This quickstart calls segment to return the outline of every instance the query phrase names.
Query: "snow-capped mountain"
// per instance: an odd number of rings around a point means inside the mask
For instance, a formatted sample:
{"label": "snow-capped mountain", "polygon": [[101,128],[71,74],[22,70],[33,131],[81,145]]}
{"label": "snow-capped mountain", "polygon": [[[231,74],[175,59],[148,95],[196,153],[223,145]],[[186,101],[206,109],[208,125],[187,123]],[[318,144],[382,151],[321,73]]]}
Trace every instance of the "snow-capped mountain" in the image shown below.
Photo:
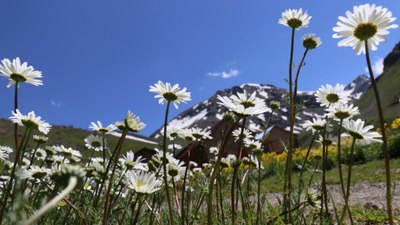
{"label": "snow-capped mountain", "polygon": [[[235,86],[228,89],[217,91],[214,95],[186,110],[171,120],[169,124],[174,124],[182,128],[196,127],[205,128],[209,128],[216,122],[222,119],[227,109],[217,103],[217,96],[230,96],[237,93],[242,93],[245,91],[249,94],[256,92],[256,96],[265,100],[266,104],[269,106],[271,101],[277,101],[281,103],[280,109],[274,112],[269,125],[276,125],[289,130],[289,124],[288,120],[289,114],[287,97],[288,91],[285,89],[268,84],[257,84],[247,83],[239,86]],[[296,103],[301,104],[300,111],[296,117],[296,124],[300,124],[316,115],[323,115],[323,108],[316,102],[316,98],[314,95],[315,91],[298,91],[298,102]],[[364,75],[360,75],[351,83],[346,86],[346,90],[351,91],[353,100],[359,99],[362,94],[367,90],[370,85],[368,77]],[[251,117],[248,120],[247,128],[256,133],[261,133],[266,129],[264,122],[270,117],[270,112],[266,112],[266,113]],[[152,134],[152,137],[157,138],[160,136],[160,128]],[[299,127],[295,127],[295,131],[299,132],[302,129]]]}

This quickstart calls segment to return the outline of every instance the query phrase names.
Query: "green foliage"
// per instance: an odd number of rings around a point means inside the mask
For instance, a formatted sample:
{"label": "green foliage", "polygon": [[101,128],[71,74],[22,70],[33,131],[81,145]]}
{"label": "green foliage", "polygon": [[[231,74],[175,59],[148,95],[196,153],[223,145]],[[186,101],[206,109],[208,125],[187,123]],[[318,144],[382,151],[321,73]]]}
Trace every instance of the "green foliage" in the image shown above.
{"label": "green foliage", "polygon": [[388,141],[389,146],[389,150],[391,158],[396,158],[400,157],[400,133],[398,133],[396,134],[391,136]]}
{"label": "green foliage", "polygon": [[381,209],[377,209],[367,208],[359,205],[355,205],[357,206],[352,207],[353,216],[357,221],[362,222],[366,224],[373,225],[383,224],[388,221],[387,220],[387,213],[385,210]]}
{"label": "green foliage", "polygon": [[[376,160],[381,159],[382,159],[383,155],[382,146],[380,143],[372,143],[374,144],[364,145],[357,145],[354,150],[353,159],[353,164],[362,164]],[[342,158],[343,157],[342,163],[348,164],[350,159],[350,147],[344,147],[342,152],[343,152]]]}

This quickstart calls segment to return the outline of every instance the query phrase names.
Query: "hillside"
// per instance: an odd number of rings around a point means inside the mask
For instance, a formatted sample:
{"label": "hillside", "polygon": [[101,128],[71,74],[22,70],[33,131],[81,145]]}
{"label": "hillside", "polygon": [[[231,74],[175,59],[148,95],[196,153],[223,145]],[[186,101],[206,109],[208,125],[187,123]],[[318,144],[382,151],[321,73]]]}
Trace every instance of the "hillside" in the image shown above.
{"label": "hillside", "polygon": [[[377,84],[380,94],[385,119],[389,122],[400,115],[400,87],[399,89],[400,81],[400,42],[394,48],[390,54],[384,59],[384,72],[377,79]],[[374,93],[372,88],[369,88],[366,92],[356,103],[359,107],[362,113],[362,117],[367,120],[372,121],[377,121],[378,117],[377,108],[375,104],[376,100],[375,99]]]}
{"label": "hillside", "polygon": [[[269,106],[271,101],[277,101],[281,103],[281,108],[274,113],[271,120],[271,124],[277,125],[285,129],[289,129],[289,124],[287,119],[289,115],[288,109],[289,107],[286,98],[288,92],[285,88],[280,88],[270,84],[253,84],[247,83],[227,89],[218,91],[211,97],[199,103],[183,112],[171,120],[169,124],[174,124],[182,128],[195,127],[205,128],[210,127],[216,122],[222,119],[223,115],[227,111],[225,107],[218,105],[217,100],[217,95],[225,96],[229,96],[233,94],[240,93],[245,91],[249,94],[256,92],[257,97],[264,99]],[[309,120],[315,115],[319,115],[323,114],[323,108],[317,103],[314,95],[315,91],[299,91],[297,104],[301,105],[301,109],[296,119],[296,125],[302,124],[305,120]],[[368,77],[364,75],[360,75],[352,82],[346,86],[346,90],[351,90],[352,98],[354,100],[358,99],[368,88],[370,84]],[[270,112],[265,113],[249,118],[247,126],[249,129],[258,134],[262,134],[265,129],[264,121],[269,118]],[[160,130],[156,130],[151,136],[155,138],[160,138]],[[298,126],[295,127],[295,132],[300,132],[301,128]]]}
{"label": "hillside", "polygon": [[[55,125],[57,126],[53,126],[49,133],[49,140],[46,145],[63,145],[80,151],[85,155],[85,147],[84,138],[94,132],[90,132],[90,131],[72,127],[73,126],[59,126]],[[126,139],[122,147],[124,151],[130,151],[128,150],[136,151],[144,147],[149,147],[154,146],[153,140],[139,135],[135,135],[129,134]],[[4,145],[14,147],[14,125],[9,121],[4,119],[0,119],[0,145]],[[117,143],[119,138],[115,136],[111,135],[107,135],[108,145],[110,147],[111,151]],[[21,140],[24,131],[24,127],[19,127],[19,136]],[[32,140],[28,147],[34,148],[34,144]]]}

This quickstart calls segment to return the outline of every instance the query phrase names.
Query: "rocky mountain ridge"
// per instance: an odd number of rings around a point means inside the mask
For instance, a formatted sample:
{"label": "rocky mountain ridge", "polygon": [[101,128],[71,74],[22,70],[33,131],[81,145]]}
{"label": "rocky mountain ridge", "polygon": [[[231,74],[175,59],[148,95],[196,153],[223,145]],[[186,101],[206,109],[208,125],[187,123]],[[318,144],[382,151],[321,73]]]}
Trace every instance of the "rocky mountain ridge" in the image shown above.
{"label": "rocky mountain ridge", "polygon": [[[270,123],[289,130],[288,115],[289,117],[287,98],[288,92],[285,88],[280,88],[270,84],[262,84],[246,83],[239,86],[217,91],[214,95],[186,110],[171,120],[170,123],[178,126],[182,128],[198,127],[203,128],[210,128],[213,124],[222,119],[227,110],[226,108],[218,104],[217,96],[230,96],[237,93],[242,93],[245,91],[249,94],[256,92],[256,96],[265,100],[266,104],[269,105],[271,101],[277,101],[281,103],[280,109],[274,112]],[[296,125],[301,124],[314,116],[323,114],[323,108],[317,103],[314,91],[299,91],[297,104],[301,104],[301,109],[296,118]],[[351,98],[354,100],[359,99],[364,92],[370,87],[370,81],[366,75],[360,75],[344,88],[351,91]],[[270,111],[266,113],[251,117],[248,120],[247,128],[258,134],[262,134],[266,128],[264,123],[270,117]],[[156,138],[160,137],[160,128],[153,133],[151,137]],[[301,131],[301,127],[295,125],[295,132]]]}

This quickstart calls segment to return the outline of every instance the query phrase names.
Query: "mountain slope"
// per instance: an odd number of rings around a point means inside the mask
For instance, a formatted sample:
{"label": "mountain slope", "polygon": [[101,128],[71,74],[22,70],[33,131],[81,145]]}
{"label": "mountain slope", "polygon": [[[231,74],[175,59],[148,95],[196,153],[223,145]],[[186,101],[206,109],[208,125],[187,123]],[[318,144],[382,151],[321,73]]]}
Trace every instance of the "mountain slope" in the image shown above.
{"label": "mountain slope", "polygon": [[[384,72],[376,79],[382,105],[384,113],[384,116],[387,121],[390,121],[399,116],[400,116],[400,101],[399,103],[400,95],[400,42],[394,48],[390,54],[384,59]],[[367,91],[356,103],[359,107],[362,113],[362,117],[367,120],[376,121],[378,120],[378,116],[375,97],[372,87],[367,90]]]}
{"label": "mountain slope", "polygon": [[[205,128],[209,128],[216,122],[222,119],[223,115],[227,111],[225,107],[218,105],[217,100],[217,96],[229,96],[233,94],[240,93],[245,91],[249,94],[256,92],[257,97],[264,99],[267,105],[270,105],[270,101],[277,101],[281,103],[281,108],[273,114],[270,124],[273,124],[289,130],[289,125],[288,118],[289,114],[288,109],[289,107],[286,98],[289,92],[285,89],[268,84],[253,84],[247,83],[240,86],[235,86],[231,88],[219,91],[209,98],[186,110],[171,120],[170,123],[178,126],[182,128],[196,127]],[[317,102],[313,91],[299,91],[298,96],[298,102],[301,106],[300,112],[296,118],[296,124],[300,124],[316,115],[323,115],[323,110]],[[369,86],[369,81],[365,75],[362,75],[357,77],[354,81],[346,86],[346,90],[350,90],[352,94],[352,99],[358,99],[366,90]],[[261,134],[266,129],[264,122],[269,118],[270,112],[265,113],[249,118],[247,126],[249,129],[258,134]],[[156,138],[160,138],[160,129],[153,133],[152,137]],[[302,128],[295,126],[295,131],[299,132]]]}

